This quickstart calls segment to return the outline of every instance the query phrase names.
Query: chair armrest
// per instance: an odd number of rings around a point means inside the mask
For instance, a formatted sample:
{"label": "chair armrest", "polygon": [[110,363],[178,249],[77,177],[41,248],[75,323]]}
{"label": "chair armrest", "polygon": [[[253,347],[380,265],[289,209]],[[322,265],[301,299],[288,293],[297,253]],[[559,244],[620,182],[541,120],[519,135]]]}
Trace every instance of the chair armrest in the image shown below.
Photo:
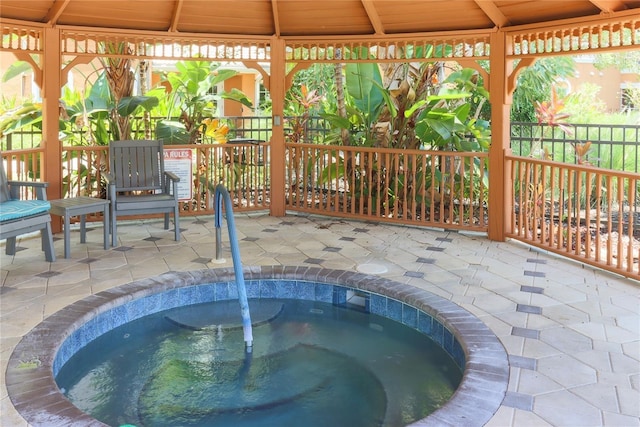
{"label": "chair armrest", "polygon": [[39,200],[47,200],[46,193],[46,189],[49,185],[48,182],[22,181],[18,181],[9,180],[7,183],[9,187],[10,191],[10,197],[13,199],[20,199],[19,189],[25,187],[29,187],[35,189],[36,198]]}
{"label": "chair armrest", "polygon": [[173,181],[178,182],[180,181],[180,177],[178,177],[175,173],[168,171],[164,171],[164,173],[169,179]]}
{"label": "chair armrest", "polygon": [[110,204],[111,209],[115,209],[116,189],[116,182],[115,178],[113,174],[109,172],[103,174],[102,176],[107,184],[107,200],[111,200],[111,206]]}
{"label": "chair armrest", "polygon": [[166,177],[165,186],[165,190],[164,188],[165,193],[170,194],[177,200],[178,194],[178,183],[180,179],[175,173],[168,171],[164,171],[164,176]]}

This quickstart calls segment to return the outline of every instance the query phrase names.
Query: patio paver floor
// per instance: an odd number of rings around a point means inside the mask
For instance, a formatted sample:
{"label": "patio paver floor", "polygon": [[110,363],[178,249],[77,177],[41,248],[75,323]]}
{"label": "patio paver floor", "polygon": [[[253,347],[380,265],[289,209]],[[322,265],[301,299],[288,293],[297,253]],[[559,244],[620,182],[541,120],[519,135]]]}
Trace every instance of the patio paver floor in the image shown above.
{"label": "patio paver floor", "polygon": [[[289,215],[285,219],[261,214],[236,214],[236,225],[243,265],[312,265],[347,270],[375,267],[381,276],[424,289],[451,300],[478,317],[489,326],[502,342],[510,357],[510,376],[507,397],[487,426],[640,426],[640,283],[535,250],[515,242],[493,242],[480,235],[308,216]],[[56,233],[54,245],[59,259],[54,263],[45,262],[37,235],[18,240],[19,250],[15,256],[6,256],[2,246],[0,301],[0,424],[8,426],[27,426],[11,404],[3,381],[7,360],[20,338],[47,316],[67,305],[97,292],[139,279],[171,271],[183,271],[232,266],[227,233],[223,231],[224,260],[215,260],[215,229],[212,217],[181,217],[182,242],[174,242],[172,230],[163,230],[161,220],[125,221],[119,225],[119,248],[102,249],[102,227],[95,224],[88,225],[87,243],[73,245],[70,259],[64,259],[62,233]]]}

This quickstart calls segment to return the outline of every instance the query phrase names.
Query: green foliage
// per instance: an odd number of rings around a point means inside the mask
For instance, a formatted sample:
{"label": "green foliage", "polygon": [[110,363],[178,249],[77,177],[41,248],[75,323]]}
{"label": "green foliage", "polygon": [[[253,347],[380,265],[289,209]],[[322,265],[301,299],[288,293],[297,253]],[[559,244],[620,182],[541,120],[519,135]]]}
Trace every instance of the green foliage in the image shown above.
{"label": "green foliage", "polygon": [[[165,139],[166,143],[177,144],[186,142],[193,143],[200,142],[202,137],[201,127],[204,119],[217,116],[217,107],[221,99],[228,99],[237,101],[251,108],[252,104],[245,94],[236,89],[229,92],[214,93],[215,86],[236,75],[237,71],[220,69],[220,63],[212,63],[205,61],[182,61],[176,63],[176,72],[166,73],[162,79],[172,85],[166,105],[166,119],[156,130],[157,137]],[[179,124],[171,119],[179,116]]]}
{"label": "green foliage", "polygon": [[5,72],[2,77],[2,82],[6,82],[25,73],[30,73],[34,71],[31,66],[28,62],[24,61],[16,61],[9,65],[9,66]]}
{"label": "green foliage", "polygon": [[601,87],[595,84],[587,82],[581,85],[579,90],[568,95],[565,100],[565,110],[572,118],[571,123],[597,123],[603,116],[606,111],[606,104],[598,97]]}
{"label": "green foliage", "polygon": [[620,71],[631,70],[638,70],[640,66],[640,50],[630,50],[619,52],[603,53],[595,56],[594,67],[599,70],[603,70],[607,68],[612,67]]}
{"label": "green foliage", "polygon": [[42,116],[41,111],[41,105],[28,102],[27,103],[3,112],[0,116],[0,137],[9,134],[26,127],[35,126],[41,129]]}
{"label": "green foliage", "polygon": [[111,94],[105,73],[102,72],[90,88],[86,97],[82,97],[82,93],[65,90],[62,98],[67,120],[63,121],[61,128],[67,142],[72,145],[80,145],[83,141],[79,139],[79,135],[85,135],[88,143],[92,145],[107,145],[112,139],[118,139],[119,135],[113,133],[118,129],[115,123],[116,115],[123,117],[134,117],[143,111],[149,111],[158,105],[159,101],[156,96],[137,96],[123,97],[116,105]]}
{"label": "green foliage", "polygon": [[474,90],[483,96],[489,96],[483,88],[479,88],[475,82],[474,71],[470,69],[464,69],[453,73],[445,80],[444,85],[436,95],[432,95],[423,100],[416,103],[405,115],[411,114],[416,110],[421,110],[416,121],[416,134],[426,147],[438,149],[461,151],[487,151],[490,144],[490,137],[489,122],[475,117],[472,108],[472,104],[468,102]]}
{"label": "green foliage", "polygon": [[535,106],[537,102],[550,101],[551,88],[557,80],[572,76],[575,70],[575,63],[572,57],[568,56],[559,56],[539,59],[531,66],[525,68],[518,77],[516,89],[513,96],[513,100],[511,112],[511,120],[515,122],[536,122]]}

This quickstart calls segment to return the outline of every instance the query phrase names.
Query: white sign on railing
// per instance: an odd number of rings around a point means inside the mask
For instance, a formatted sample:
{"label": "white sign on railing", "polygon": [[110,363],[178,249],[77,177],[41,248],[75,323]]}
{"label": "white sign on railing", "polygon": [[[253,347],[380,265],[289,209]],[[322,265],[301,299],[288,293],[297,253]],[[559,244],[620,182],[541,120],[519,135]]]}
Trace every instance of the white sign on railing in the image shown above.
{"label": "white sign on railing", "polygon": [[191,149],[164,149],[164,156],[165,170],[176,174],[180,179],[178,186],[178,197],[180,201],[192,201],[192,167],[193,153]]}

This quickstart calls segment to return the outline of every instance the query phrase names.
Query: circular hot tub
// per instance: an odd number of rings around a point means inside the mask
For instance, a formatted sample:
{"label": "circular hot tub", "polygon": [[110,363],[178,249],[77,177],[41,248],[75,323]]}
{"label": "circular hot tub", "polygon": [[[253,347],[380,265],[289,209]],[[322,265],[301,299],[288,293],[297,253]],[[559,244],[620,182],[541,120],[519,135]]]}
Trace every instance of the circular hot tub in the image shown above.
{"label": "circular hot tub", "polygon": [[[496,336],[477,318],[459,306],[429,292],[384,278],[350,271],[305,267],[268,266],[264,267],[245,267],[244,272],[248,297],[252,300],[294,299],[327,303],[339,307],[353,306],[360,311],[389,319],[427,336],[447,353],[463,373],[459,386],[447,402],[429,415],[413,423],[421,425],[449,425],[482,426],[491,418],[500,405],[506,392],[509,371],[507,354]],[[62,367],[79,351],[108,332],[137,319],[159,312],[196,304],[237,299],[233,269],[227,268],[178,273],[173,272],[137,281],[108,290],[75,303],[52,315],[27,334],[16,347],[10,359],[6,375],[9,396],[19,413],[32,425],[105,425],[73,405],[64,395],[55,380]]]}

